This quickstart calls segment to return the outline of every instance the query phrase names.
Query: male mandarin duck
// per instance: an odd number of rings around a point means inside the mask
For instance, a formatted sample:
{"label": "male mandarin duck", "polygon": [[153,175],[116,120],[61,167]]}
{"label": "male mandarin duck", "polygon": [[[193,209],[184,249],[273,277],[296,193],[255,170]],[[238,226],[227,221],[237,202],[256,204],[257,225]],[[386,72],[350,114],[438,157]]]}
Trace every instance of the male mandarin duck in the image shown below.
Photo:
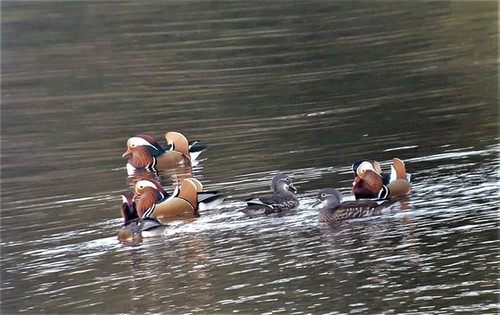
{"label": "male mandarin duck", "polygon": [[134,194],[131,192],[127,192],[122,195],[123,203],[121,209],[121,213],[124,220],[124,224],[118,233],[118,240],[128,242],[140,241],[144,237],[163,235],[166,225],[164,225],[155,218],[148,217],[144,218],[139,218],[134,200]]}
{"label": "male mandarin duck", "polygon": [[[196,197],[198,210],[202,211],[215,208],[221,204],[225,200],[225,196],[215,191],[204,191],[204,187],[200,181],[194,178],[188,179],[195,184],[197,193]],[[169,194],[164,190],[160,182],[154,179],[147,179],[141,183],[141,187],[150,187],[157,191],[155,195],[152,191],[141,200],[143,201],[139,201],[140,205],[138,207],[142,216],[154,203],[162,202],[169,198]],[[179,195],[180,186],[177,186],[172,196],[175,197]],[[139,188],[139,191],[141,191],[146,188]],[[136,192],[138,187],[136,182]]]}
{"label": "male mandarin duck", "polygon": [[[164,134],[167,141],[167,145],[164,149],[153,137],[144,135],[136,136],[138,137],[142,137],[146,140],[151,143],[154,149],[149,150],[153,156],[158,156],[162,154],[166,151],[170,151],[174,150],[175,144],[171,142],[172,137],[169,137],[173,134],[178,134],[184,137],[183,135],[177,132],[172,132]],[[204,145],[200,143],[199,144],[199,140],[188,140],[188,146],[189,156],[191,161],[197,160],[201,153],[207,150],[207,145]]]}
{"label": "male mandarin duck", "polygon": [[190,144],[185,136],[177,132],[167,132],[165,136],[169,147],[164,150],[153,137],[146,135],[139,135],[128,139],[127,144],[127,149],[121,156],[128,159],[127,166],[128,174],[132,173],[137,169],[162,169],[180,166],[191,166],[192,157],[195,158],[206,149],[206,146],[200,145],[195,141]]}
{"label": "male mandarin duck", "polygon": [[391,167],[392,170],[389,181],[386,185],[380,172],[380,168],[367,161],[362,161],[356,170],[356,176],[353,183],[352,192],[356,199],[376,199],[383,200],[406,195],[410,192],[411,188],[406,171],[405,165],[402,160],[395,158]]}
{"label": "male mandarin duck", "polygon": [[319,222],[333,222],[355,218],[370,216],[380,214],[378,209],[379,205],[376,201],[372,200],[346,201],[342,202],[342,196],[335,188],[326,188],[320,190],[317,195],[317,201],[312,205],[315,207],[321,204],[323,205],[319,213]]}
{"label": "male mandarin duck", "polygon": [[[383,184],[385,185],[389,184],[392,180],[396,179],[396,172],[394,168],[395,167],[391,165],[391,172],[383,172],[381,168],[380,163],[377,161],[360,160],[352,164],[352,170],[354,174],[354,176],[357,176],[357,170],[359,167],[363,162],[367,162],[371,163],[376,172],[380,174],[381,175],[383,180]],[[413,181],[414,177],[411,173],[407,173],[407,179],[410,183]]]}
{"label": "male mandarin duck", "polygon": [[157,185],[150,180],[141,180],[137,182],[135,187],[136,199],[136,206],[139,216],[144,217],[156,217],[162,221],[166,221],[178,219],[183,219],[199,217],[198,211],[197,194],[197,185],[192,179],[184,179],[173,195],[165,199],[158,190]]}
{"label": "male mandarin duck", "polygon": [[246,215],[251,215],[279,213],[283,211],[294,209],[299,206],[299,202],[296,196],[297,190],[292,183],[292,179],[286,174],[278,174],[272,179],[271,186],[272,193],[259,196],[254,198],[250,198],[246,200],[247,204],[246,208],[242,210]]}
{"label": "male mandarin duck", "polygon": [[[151,155],[155,157],[162,155],[166,151],[172,151],[174,148],[174,144],[170,143],[169,138],[171,139],[170,134],[178,134],[183,135],[177,132],[172,132],[164,134],[167,141],[167,145],[165,148],[161,146],[155,138],[151,136],[147,135],[138,135],[132,138],[140,138],[134,141],[139,145],[143,145],[147,147]],[[199,143],[199,140],[188,140],[188,148],[189,154],[191,161],[196,160],[200,154],[206,150],[207,146]]]}

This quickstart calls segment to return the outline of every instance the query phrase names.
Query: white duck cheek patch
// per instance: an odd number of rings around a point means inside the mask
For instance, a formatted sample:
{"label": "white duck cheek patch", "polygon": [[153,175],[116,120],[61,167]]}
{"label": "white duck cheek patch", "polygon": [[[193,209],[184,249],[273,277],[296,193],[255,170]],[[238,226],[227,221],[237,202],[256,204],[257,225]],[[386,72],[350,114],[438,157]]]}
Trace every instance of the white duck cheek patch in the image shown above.
{"label": "white duck cheek patch", "polygon": [[153,145],[144,139],[139,137],[131,137],[129,140],[129,144],[133,146],[151,146]]}

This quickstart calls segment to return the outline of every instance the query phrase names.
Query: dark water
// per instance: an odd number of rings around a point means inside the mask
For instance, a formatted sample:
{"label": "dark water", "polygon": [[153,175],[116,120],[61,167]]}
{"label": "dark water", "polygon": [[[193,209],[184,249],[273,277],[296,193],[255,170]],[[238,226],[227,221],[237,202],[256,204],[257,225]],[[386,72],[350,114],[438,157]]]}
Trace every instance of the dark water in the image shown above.
{"label": "dark water", "polygon": [[[260,313],[264,314],[369,313],[498,313],[498,157],[497,2],[315,1],[261,1],[75,2],[2,2],[1,257],[1,313]],[[164,236],[131,246],[118,243],[120,193],[128,188],[124,161],[120,157],[129,136],[146,132],[160,139],[168,130],[176,130],[211,146],[194,172],[209,190],[220,190],[230,197],[221,209],[205,212],[197,221],[175,223]],[[352,178],[348,168],[353,161],[364,158],[380,159],[385,167],[394,156],[404,159],[416,179],[409,199],[382,216],[330,225],[319,223],[312,204],[318,188],[337,187],[348,197]],[[268,190],[270,180],[279,170],[293,175],[302,205],[291,215],[279,218],[245,218],[241,213],[244,198]]]}

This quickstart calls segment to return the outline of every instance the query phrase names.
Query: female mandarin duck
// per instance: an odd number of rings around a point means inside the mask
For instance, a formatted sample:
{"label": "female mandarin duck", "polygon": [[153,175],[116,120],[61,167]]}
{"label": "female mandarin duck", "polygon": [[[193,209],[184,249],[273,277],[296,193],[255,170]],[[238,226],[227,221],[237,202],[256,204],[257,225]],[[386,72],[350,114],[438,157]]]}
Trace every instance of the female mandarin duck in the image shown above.
{"label": "female mandarin duck", "polygon": [[135,200],[138,213],[140,217],[154,217],[160,219],[162,222],[180,219],[194,218],[199,217],[198,211],[197,192],[197,184],[191,179],[184,179],[181,184],[176,190],[173,195],[165,199],[159,192],[157,185],[150,180],[141,180],[136,183],[135,192],[137,196]]}
{"label": "female mandarin duck", "polygon": [[162,169],[180,166],[191,166],[191,157],[189,143],[185,136],[177,132],[167,132],[165,137],[169,146],[170,146],[168,150],[163,149],[154,138],[146,135],[142,135],[129,138],[127,142],[127,149],[121,156],[128,159],[127,166],[128,174],[132,173],[137,169]]}
{"label": "female mandarin duck", "polygon": [[253,198],[247,199],[247,207],[242,210],[245,214],[250,215],[280,213],[280,212],[293,209],[299,206],[299,202],[296,196],[297,190],[294,186],[290,177],[285,174],[278,174],[273,179],[271,185],[272,194],[268,194]]}
{"label": "female mandarin duck", "polygon": [[163,235],[167,226],[163,224],[155,218],[149,217],[143,218],[139,218],[135,205],[134,198],[134,194],[131,192],[127,192],[122,195],[123,203],[121,209],[121,213],[124,220],[124,224],[118,233],[118,240],[125,242],[133,242],[142,240],[142,238]]}
{"label": "female mandarin duck", "polygon": [[356,199],[376,199],[383,200],[406,195],[410,192],[411,188],[406,171],[405,165],[402,160],[395,158],[391,167],[391,172],[390,179],[386,185],[380,172],[380,166],[376,167],[371,163],[367,161],[364,161],[360,163],[356,170],[356,176],[353,185],[352,192]]}
{"label": "female mandarin duck", "polygon": [[312,206],[315,207],[322,203],[323,206],[319,213],[319,222],[333,222],[355,218],[370,216],[380,214],[378,209],[379,205],[376,201],[372,200],[347,201],[343,202],[341,194],[335,189],[331,188],[326,188],[319,191],[317,197],[317,202]]}

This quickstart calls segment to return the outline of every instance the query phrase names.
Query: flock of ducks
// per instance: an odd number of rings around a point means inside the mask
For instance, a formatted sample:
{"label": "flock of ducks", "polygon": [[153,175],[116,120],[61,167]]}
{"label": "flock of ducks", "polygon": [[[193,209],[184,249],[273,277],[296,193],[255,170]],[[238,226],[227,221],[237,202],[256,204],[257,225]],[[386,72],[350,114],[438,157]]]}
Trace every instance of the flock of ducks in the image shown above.
{"label": "flock of ducks", "polygon": [[[189,220],[199,217],[199,211],[216,208],[224,201],[225,196],[215,191],[205,191],[201,182],[192,176],[191,166],[196,163],[199,156],[208,147],[196,141],[188,141],[184,135],[178,132],[167,132],[165,136],[168,145],[163,146],[150,135],[138,135],[128,139],[126,152],[121,155],[127,159],[127,172],[134,179],[131,185],[133,190],[122,194],[121,214],[123,219],[123,225],[118,234],[118,240],[126,242],[140,240],[145,237],[163,235],[170,222],[177,220]],[[379,163],[375,161],[358,161],[351,166],[354,176],[352,192],[356,200],[344,201],[339,191],[333,188],[321,189],[317,195],[317,200],[313,207],[322,206],[319,212],[319,220],[323,222],[331,222],[379,214],[385,202],[407,195],[411,189],[412,175],[406,173],[404,161],[394,157],[390,172],[383,172]],[[247,206],[241,211],[248,216],[258,216],[280,213],[297,208],[300,202],[296,195],[297,191],[289,175],[281,173],[272,178],[270,193],[247,199]],[[175,172],[179,181],[174,191],[170,194],[164,189],[158,179],[158,172],[164,170]]]}

